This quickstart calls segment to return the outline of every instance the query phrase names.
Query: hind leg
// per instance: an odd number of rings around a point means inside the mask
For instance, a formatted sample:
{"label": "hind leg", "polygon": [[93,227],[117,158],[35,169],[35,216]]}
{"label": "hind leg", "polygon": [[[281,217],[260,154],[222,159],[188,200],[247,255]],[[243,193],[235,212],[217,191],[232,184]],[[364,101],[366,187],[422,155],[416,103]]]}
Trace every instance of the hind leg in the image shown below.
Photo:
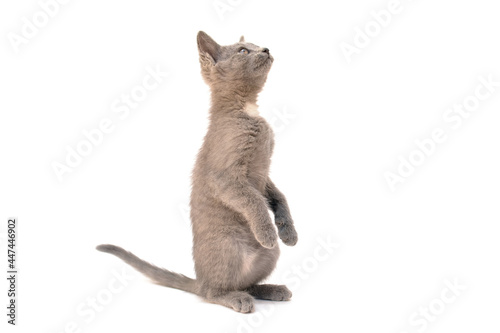
{"label": "hind leg", "polygon": [[261,284],[259,285],[254,285],[246,289],[248,293],[256,298],[265,300],[278,301],[286,301],[290,300],[292,296],[292,292],[284,285]]}
{"label": "hind leg", "polygon": [[231,291],[226,293],[218,295],[207,296],[206,298],[209,302],[222,305],[232,309],[238,312],[245,313],[249,313],[254,311],[254,299],[249,293],[242,291]]}

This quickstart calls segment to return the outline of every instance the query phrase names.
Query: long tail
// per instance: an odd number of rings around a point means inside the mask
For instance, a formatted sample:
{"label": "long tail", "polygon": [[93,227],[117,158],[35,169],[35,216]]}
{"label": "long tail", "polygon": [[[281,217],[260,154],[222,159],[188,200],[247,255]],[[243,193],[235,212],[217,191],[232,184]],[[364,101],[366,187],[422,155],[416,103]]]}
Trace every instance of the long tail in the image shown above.
{"label": "long tail", "polygon": [[120,247],[114,245],[104,244],[96,247],[97,250],[115,255],[149,278],[157,284],[168,287],[178,289],[192,293],[197,294],[196,280],[192,279],[181,274],[175,273],[165,269],[160,268],[141,259]]}

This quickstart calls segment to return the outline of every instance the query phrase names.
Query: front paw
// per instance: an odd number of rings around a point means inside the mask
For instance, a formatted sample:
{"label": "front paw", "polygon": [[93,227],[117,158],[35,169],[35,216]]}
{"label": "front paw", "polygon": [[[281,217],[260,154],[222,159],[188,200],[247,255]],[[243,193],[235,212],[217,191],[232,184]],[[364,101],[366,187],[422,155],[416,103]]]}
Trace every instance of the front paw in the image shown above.
{"label": "front paw", "polygon": [[278,240],[275,227],[272,224],[268,223],[270,224],[265,224],[261,226],[256,230],[255,235],[256,238],[259,243],[264,247],[269,249],[274,248],[277,244]]}
{"label": "front paw", "polygon": [[293,246],[297,243],[298,239],[298,236],[293,224],[285,224],[278,227],[278,233],[280,238],[283,242],[285,244],[289,246]]}

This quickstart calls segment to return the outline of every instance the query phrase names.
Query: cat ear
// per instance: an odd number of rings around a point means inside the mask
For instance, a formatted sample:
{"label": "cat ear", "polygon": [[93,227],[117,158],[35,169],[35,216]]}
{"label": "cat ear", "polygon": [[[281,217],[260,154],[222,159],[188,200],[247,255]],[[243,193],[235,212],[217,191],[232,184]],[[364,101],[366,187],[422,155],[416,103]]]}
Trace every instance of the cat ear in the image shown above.
{"label": "cat ear", "polygon": [[197,37],[197,41],[200,59],[210,58],[209,59],[214,65],[218,61],[221,51],[221,46],[217,43],[208,35],[204,31],[199,31]]}
{"label": "cat ear", "polygon": [[243,35],[240,37],[240,38],[239,42],[242,43],[246,42],[245,41],[245,39]]}

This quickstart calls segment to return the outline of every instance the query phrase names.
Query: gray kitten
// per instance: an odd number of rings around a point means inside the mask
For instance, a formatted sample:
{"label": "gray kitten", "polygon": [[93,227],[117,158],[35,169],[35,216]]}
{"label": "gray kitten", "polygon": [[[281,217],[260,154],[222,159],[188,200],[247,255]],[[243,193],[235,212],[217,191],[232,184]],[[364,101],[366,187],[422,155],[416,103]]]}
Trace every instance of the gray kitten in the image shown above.
{"label": "gray kitten", "polygon": [[[297,236],[286,200],[268,176],[274,142],[273,133],[269,125],[258,113],[256,102],[258,93],[262,90],[273,61],[268,49],[245,42],[243,36],[237,44],[221,46],[205,33],[200,31],[197,38],[202,77],[211,89],[212,103],[210,110],[210,124],[192,174],[191,215],[193,238],[193,255],[195,264],[196,280],[155,266],[114,245],[99,245],[97,249],[117,256],[160,285],[183,290],[200,296],[210,302],[220,304],[246,314],[254,311],[254,298],[276,301],[287,301],[293,295],[285,285],[258,284],[271,274],[279,256],[278,235],[286,245],[294,246],[297,241]],[[276,228],[273,224],[268,209],[274,212]]]}

